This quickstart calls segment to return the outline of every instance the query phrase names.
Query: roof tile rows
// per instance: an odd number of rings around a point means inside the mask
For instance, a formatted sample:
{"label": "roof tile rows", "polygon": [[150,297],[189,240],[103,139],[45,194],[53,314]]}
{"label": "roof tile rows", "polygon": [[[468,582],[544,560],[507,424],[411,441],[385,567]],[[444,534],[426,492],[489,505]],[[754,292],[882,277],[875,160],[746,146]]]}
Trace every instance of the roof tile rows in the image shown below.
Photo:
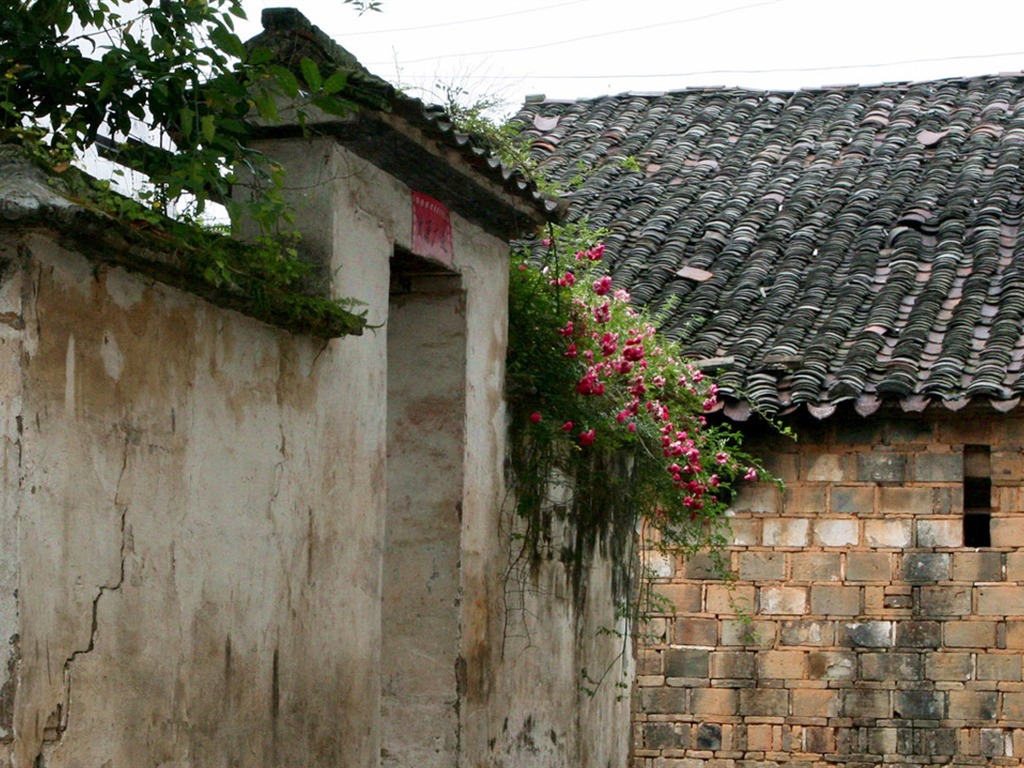
{"label": "roof tile rows", "polygon": [[852,399],[861,413],[873,412],[885,399],[897,398],[910,411],[938,401],[955,410],[973,399],[989,399],[1002,410],[1015,406],[1024,391],[1024,237],[1021,233],[1024,187],[1024,75],[786,92],[710,89],[654,95],[627,94],[578,102],[528,102],[516,118],[550,178],[567,183],[586,168],[582,184],[571,192],[570,217],[611,229],[605,245],[615,284],[665,316],[664,327],[693,357],[718,359],[720,386],[739,402],[729,407],[740,419],[750,406],[774,413],[805,405],[818,416],[829,415],[838,403]]}

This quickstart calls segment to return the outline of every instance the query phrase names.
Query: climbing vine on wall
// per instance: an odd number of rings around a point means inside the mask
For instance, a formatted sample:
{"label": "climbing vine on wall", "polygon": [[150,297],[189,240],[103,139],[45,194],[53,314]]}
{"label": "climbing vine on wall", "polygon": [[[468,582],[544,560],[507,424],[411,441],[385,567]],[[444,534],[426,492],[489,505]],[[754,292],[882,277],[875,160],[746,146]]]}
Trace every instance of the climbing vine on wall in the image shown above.
{"label": "climbing vine on wall", "polygon": [[655,319],[634,304],[608,273],[599,233],[578,225],[551,228],[545,238],[513,253],[509,300],[510,332],[507,375],[511,416],[511,476],[519,515],[525,522],[524,549],[540,553],[549,542],[551,516],[561,514],[571,522],[576,537],[560,554],[572,567],[578,590],[585,559],[598,540],[620,542],[611,556],[618,561],[620,599],[628,596],[632,537],[641,522],[655,545],[673,551],[709,548],[717,554],[727,541],[726,509],[739,484],[764,476],[762,465],[743,451],[738,433],[726,424],[712,424],[708,416],[718,402],[718,386],[657,331]]}

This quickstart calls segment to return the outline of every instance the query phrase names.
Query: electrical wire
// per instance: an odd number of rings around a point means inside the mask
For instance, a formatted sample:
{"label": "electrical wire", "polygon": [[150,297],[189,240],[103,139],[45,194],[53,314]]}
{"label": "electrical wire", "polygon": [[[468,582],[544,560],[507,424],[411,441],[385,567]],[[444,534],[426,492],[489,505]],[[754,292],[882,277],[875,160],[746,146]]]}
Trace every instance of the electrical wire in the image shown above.
{"label": "electrical wire", "polygon": [[551,10],[563,6],[578,4],[583,0],[568,0],[560,2],[544,6],[489,16],[417,26],[358,32],[346,32],[345,38],[373,35],[387,34],[440,28],[474,23]]}

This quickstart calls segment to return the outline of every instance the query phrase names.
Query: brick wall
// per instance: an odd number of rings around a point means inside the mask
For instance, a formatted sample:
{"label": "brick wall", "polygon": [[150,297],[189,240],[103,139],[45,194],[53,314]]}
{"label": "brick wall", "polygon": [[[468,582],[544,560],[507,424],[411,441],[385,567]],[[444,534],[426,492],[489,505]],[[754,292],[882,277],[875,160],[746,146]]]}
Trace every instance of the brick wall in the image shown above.
{"label": "brick wall", "polygon": [[[890,763],[926,765],[1019,765],[1024,754],[1024,550],[1024,523],[1019,496],[1024,473],[1024,421],[988,409],[915,418],[838,419],[798,425],[799,444],[765,434],[751,436],[751,446],[787,484],[784,492],[769,484],[750,485],[736,502],[730,563],[738,578],[731,587],[713,575],[702,555],[662,565],[660,589],[676,611],[653,619],[638,650],[634,732],[634,768],[758,768],[788,762],[856,767]],[[991,547],[969,548],[963,545],[964,445],[988,448],[985,468],[991,482]]]}

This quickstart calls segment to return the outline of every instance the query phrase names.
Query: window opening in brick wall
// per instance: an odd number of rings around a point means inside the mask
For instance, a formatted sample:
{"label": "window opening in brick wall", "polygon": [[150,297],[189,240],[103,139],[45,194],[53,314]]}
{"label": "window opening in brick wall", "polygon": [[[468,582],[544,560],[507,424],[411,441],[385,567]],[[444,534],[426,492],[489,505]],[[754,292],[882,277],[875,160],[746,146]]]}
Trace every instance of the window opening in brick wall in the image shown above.
{"label": "window opening in brick wall", "polygon": [[990,450],[989,446],[973,445],[966,445],[964,451],[964,470],[963,493],[964,514],[963,523],[963,542],[965,547],[991,547],[991,477]]}

